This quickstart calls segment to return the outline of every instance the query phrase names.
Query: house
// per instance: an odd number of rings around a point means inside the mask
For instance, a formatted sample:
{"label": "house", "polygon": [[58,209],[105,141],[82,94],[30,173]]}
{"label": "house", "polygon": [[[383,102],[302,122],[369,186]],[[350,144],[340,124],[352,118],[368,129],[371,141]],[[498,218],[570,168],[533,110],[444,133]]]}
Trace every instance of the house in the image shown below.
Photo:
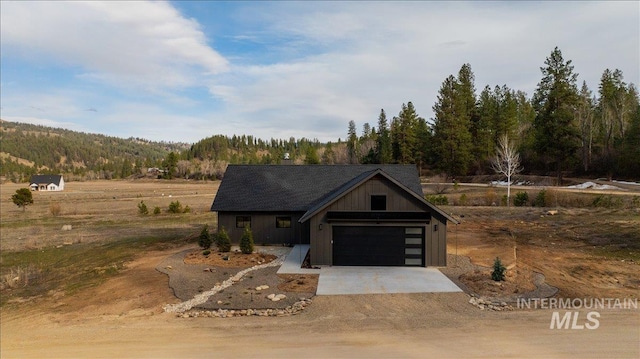
{"label": "house", "polygon": [[315,165],[301,166],[279,165],[229,165],[211,208],[218,213],[218,229],[224,226],[233,242],[238,243],[245,227],[251,227],[256,244],[310,244],[310,265],[430,266],[446,266],[446,222],[459,223],[443,211],[425,200],[416,167],[412,165]]}
{"label": "house", "polygon": [[32,191],[64,191],[64,180],[62,175],[32,175],[30,183],[30,187]]}

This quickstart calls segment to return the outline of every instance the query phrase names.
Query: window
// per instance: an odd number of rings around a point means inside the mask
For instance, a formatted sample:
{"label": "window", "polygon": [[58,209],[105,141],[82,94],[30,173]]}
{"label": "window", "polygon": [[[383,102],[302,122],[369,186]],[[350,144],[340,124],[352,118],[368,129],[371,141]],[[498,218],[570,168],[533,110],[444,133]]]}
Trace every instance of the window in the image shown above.
{"label": "window", "polygon": [[236,228],[246,228],[251,226],[251,217],[249,216],[236,216]]}
{"label": "window", "polygon": [[282,216],[284,217],[276,217],[276,228],[291,228],[291,217],[286,217]]}
{"label": "window", "polygon": [[374,211],[380,210],[382,211],[386,210],[386,196],[384,195],[372,195],[371,198],[371,210]]}

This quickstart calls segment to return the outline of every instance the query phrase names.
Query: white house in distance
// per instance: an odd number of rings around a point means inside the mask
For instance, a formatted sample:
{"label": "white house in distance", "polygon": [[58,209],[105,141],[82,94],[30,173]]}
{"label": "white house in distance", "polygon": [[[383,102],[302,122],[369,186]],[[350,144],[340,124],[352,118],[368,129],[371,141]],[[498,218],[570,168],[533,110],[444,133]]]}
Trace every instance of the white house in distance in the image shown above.
{"label": "white house in distance", "polygon": [[30,183],[30,189],[33,191],[64,191],[64,180],[62,175],[32,175]]}

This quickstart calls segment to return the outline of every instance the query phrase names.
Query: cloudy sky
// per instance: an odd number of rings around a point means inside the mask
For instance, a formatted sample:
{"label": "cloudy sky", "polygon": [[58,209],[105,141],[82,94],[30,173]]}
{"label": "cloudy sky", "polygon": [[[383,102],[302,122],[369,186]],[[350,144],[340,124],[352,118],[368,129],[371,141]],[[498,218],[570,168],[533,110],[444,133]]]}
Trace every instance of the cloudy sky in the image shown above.
{"label": "cloudy sky", "polygon": [[635,1],[615,2],[576,1],[508,2],[216,2],[1,2],[0,117],[4,120],[39,124],[122,137],[141,137],[153,140],[194,142],[216,134],[251,134],[264,139],[302,137],[327,141],[345,137],[349,120],[356,121],[359,132],[366,121],[374,125],[382,107],[390,118],[398,113],[402,104],[412,100],[420,116],[430,119],[438,90],[446,76],[457,73],[463,63],[469,63],[475,75],[478,94],[485,85],[503,85],[532,94],[541,77],[540,67],[556,45],[567,59],[571,59],[580,78],[596,93],[600,74],[607,68],[623,70],[626,82],[640,83],[640,3]]}

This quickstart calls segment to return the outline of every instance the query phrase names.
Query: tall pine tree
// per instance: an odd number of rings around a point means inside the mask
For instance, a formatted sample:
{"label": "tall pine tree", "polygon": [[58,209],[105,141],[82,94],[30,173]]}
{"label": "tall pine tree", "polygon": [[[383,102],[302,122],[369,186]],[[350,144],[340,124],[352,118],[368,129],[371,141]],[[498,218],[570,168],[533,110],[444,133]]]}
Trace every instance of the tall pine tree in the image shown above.
{"label": "tall pine tree", "polygon": [[474,77],[469,65],[465,64],[461,69],[457,80],[452,74],[444,81],[439,91],[436,103],[433,107],[434,115],[434,126],[433,147],[436,164],[449,176],[465,175],[472,160],[472,138],[470,130],[472,117],[476,116],[475,92],[473,83]]}
{"label": "tall pine tree", "polygon": [[545,67],[540,67],[543,77],[538,85],[533,97],[533,104],[536,111],[536,117],[533,125],[536,133],[535,146],[544,163],[556,171],[558,186],[562,180],[562,172],[568,168],[569,164],[579,146],[578,130],[574,120],[574,112],[577,102],[577,89],[576,85],[577,73],[573,72],[572,60],[565,61],[560,50],[556,47],[545,61]]}
{"label": "tall pine tree", "polygon": [[381,108],[380,114],[378,118],[378,134],[376,142],[376,159],[377,163],[384,164],[388,164],[392,162],[392,147],[389,129],[385,111]]}

